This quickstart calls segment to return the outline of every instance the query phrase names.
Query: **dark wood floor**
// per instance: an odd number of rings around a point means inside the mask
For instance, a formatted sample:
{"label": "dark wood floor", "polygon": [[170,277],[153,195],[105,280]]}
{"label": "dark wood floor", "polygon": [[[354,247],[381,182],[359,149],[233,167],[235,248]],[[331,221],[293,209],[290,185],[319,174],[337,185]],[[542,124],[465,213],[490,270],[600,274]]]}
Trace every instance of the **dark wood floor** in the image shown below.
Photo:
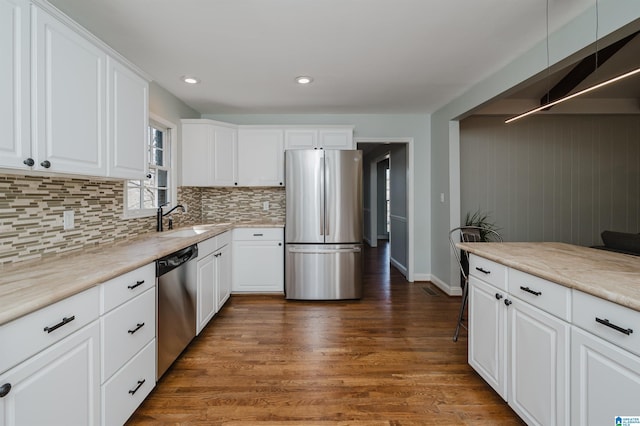
{"label": "dark wood floor", "polygon": [[388,245],[382,244],[381,248],[365,250],[364,298],[360,301],[338,302],[294,302],[271,296],[234,296],[180,357],[129,421],[129,425],[185,424],[230,425],[517,425],[523,424],[505,403],[467,364],[467,339],[464,331],[457,343],[451,341],[460,299],[447,296],[429,283],[408,283],[394,268],[388,269]]}

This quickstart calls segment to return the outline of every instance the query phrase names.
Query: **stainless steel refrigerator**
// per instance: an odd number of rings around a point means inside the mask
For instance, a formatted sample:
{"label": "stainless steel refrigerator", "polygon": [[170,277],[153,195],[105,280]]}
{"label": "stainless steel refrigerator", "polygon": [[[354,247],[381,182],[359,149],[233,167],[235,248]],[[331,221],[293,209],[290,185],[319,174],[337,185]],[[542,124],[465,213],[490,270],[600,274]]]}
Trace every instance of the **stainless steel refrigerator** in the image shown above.
{"label": "stainless steel refrigerator", "polygon": [[362,297],[362,152],[354,150],[287,150],[285,156],[286,180],[285,266],[285,295],[287,299],[310,300],[326,300],[357,299]]}

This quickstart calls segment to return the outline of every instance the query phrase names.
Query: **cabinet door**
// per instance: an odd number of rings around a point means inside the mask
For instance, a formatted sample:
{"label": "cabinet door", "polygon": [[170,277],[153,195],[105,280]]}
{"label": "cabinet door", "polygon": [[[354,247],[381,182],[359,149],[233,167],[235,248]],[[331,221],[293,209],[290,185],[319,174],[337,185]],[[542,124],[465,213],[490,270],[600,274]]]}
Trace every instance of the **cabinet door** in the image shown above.
{"label": "cabinet door", "polygon": [[108,58],[108,67],[109,85],[108,89],[109,97],[109,165],[108,176],[126,179],[144,179],[147,167],[147,161],[146,157],[148,132],[148,82],[142,78],[128,68],[113,59]]}
{"label": "cabinet door", "polygon": [[240,129],[238,135],[238,184],[242,186],[283,186],[284,182],[284,156],[283,133],[282,129]]}
{"label": "cabinet door", "polygon": [[556,317],[548,314],[510,295],[509,299],[513,303],[508,307],[509,349],[509,380],[508,395],[509,405],[530,425],[569,425],[570,372],[570,325]]}
{"label": "cabinet door", "polygon": [[218,186],[232,186],[237,185],[237,137],[238,133],[235,129],[217,126],[213,126],[213,134],[210,160],[212,165],[209,185]]}
{"label": "cabinet door", "polygon": [[614,418],[618,416],[639,416],[640,404],[640,358],[577,327],[571,326],[571,424],[586,426],[596,426],[614,424]]}
{"label": "cabinet door", "polygon": [[319,147],[325,149],[340,149],[349,150],[354,149],[353,140],[353,129],[321,129],[319,132]]}
{"label": "cabinet door", "polygon": [[0,426],[25,425],[98,425],[100,421],[100,382],[99,359],[100,355],[99,344],[100,334],[98,321],[94,322],[10,370],[0,376],[0,385],[10,384],[11,388],[8,394],[0,399]]}
{"label": "cabinet door", "polygon": [[232,275],[231,270],[232,266],[231,259],[231,252],[230,245],[226,245],[218,251],[217,264],[217,292],[218,296],[217,305],[217,310],[219,311],[230,296]]}
{"label": "cabinet door", "polygon": [[506,293],[472,276],[469,281],[469,286],[468,355],[469,363],[505,401],[507,397],[506,378],[507,368],[505,308],[503,304]]}
{"label": "cabinet door", "polygon": [[32,10],[34,24],[33,28],[36,64],[35,84],[37,119],[34,136],[37,146],[36,167],[42,170],[96,176],[106,176],[106,130],[105,91],[106,57],[105,53],[62,23],[35,6]]}
{"label": "cabinet door", "polygon": [[285,139],[284,145],[285,149],[313,149],[318,147],[318,131],[315,129],[285,129],[284,135]]}
{"label": "cabinet door", "polygon": [[216,312],[216,293],[215,282],[216,278],[215,259],[214,254],[210,254],[197,262],[197,306],[196,313],[197,317],[196,330],[196,334],[199,334],[209,322]]}
{"label": "cabinet door", "polygon": [[283,262],[284,252],[281,241],[234,241],[232,258],[233,266],[233,281],[232,290],[235,292],[284,292],[284,266]]}
{"label": "cabinet door", "polygon": [[0,52],[3,52],[3,59],[0,63],[0,115],[0,127],[3,131],[3,136],[0,140],[0,166],[12,168],[30,168],[22,162],[31,157],[30,118],[30,65],[29,54],[30,50],[29,19],[30,2],[25,0],[0,0]]}
{"label": "cabinet door", "polygon": [[182,137],[181,141],[182,147],[182,185],[187,186],[206,186],[211,184],[212,156],[212,149],[214,133],[213,126],[206,124],[193,124],[182,123]]}

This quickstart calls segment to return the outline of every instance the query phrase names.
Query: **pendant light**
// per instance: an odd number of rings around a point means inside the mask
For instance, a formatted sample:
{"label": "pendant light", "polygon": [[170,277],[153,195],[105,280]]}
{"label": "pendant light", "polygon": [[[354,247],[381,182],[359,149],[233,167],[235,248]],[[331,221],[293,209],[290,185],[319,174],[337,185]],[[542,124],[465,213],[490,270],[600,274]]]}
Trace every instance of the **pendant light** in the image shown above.
{"label": "pendant light", "polygon": [[[598,89],[626,78],[634,75],[640,73],[640,67],[584,89],[574,93],[562,97],[549,103],[549,92],[547,92],[547,103],[518,115],[505,120],[506,124],[511,123],[517,120],[533,114],[542,110],[547,109],[558,104]],[[595,68],[597,71],[598,65],[598,27],[599,21],[598,0],[596,0],[595,6],[596,16],[596,29],[595,52]],[[550,66],[549,65],[549,2],[547,1],[547,78],[548,78]]]}

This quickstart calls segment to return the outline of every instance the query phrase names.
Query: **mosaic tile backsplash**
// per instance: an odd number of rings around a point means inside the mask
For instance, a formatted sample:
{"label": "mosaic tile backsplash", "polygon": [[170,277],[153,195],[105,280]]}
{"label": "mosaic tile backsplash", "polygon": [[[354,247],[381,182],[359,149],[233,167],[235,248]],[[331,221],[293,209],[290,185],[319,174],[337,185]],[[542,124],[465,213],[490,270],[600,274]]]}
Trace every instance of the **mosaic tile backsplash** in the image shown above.
{"label": "mosaic tile backsplash", "polygon": [[[52,255],[80,249],[97,244],[108,243],[155,231],[155,217],[123,219],[123,182],[115,181],[71,178],[11,175],[0,175],[0,267],[15,262],[40,259]],[[178,189],[178,202],[187,205],[187,213],[173,215],[175,227],[205,222],[230,222],[264,220],[284,221],[284,188],[205,188],[183,187]],[[67,210],[74,210],[75,226],[72,230],[63,230],[63,213]],[[269,201],[269,211],[263,210],[263,201]]]}

